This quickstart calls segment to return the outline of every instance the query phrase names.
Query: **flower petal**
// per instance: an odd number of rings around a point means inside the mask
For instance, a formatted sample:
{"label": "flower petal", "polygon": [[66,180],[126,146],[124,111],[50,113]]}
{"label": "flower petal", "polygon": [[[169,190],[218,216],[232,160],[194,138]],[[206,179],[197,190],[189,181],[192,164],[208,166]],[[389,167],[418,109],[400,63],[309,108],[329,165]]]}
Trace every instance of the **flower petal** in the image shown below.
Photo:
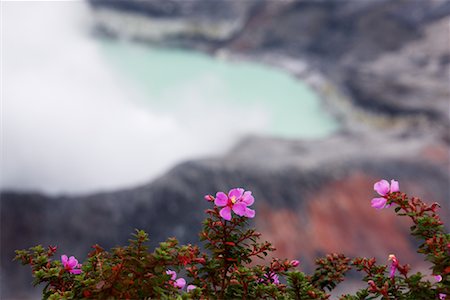
{"label": "flower petal", "polygon": [[379,181],[374,184],[374,189],[379,195],[384,196],[388,194],[390,189],[389,182],[383,179]]}
{"label": "flower petal", "polygon": [[392,180],[391,179],[390,191],[391,193],[395,192],[399,192],[399,190],[400,192],[399,185],[398,181]]}
{"label": "flower petal", "polygon": [[78,260],[73,256],[71,256],[68,261],[67,264],[70,268],[75,268],[78,264]]}
{"label": "flower petal", "polygon": [[174,282],[174,286],[180,289],[183,289],[186,284],[186,280],[184,278],[180,278],[178,279]]}
{"label": "flower petal", "polygon": [[80,269],[72,269],[68,271],[72,274],[76,274],[77,275],[81,273],[83,271]]}
{"label": "flower petal", "polygon": [[393,278],[395,276],[396,266],[394,264],[393,262],[390,268],[390,278]]}
{"label": "flower petal", "polygon": [[177,273],[174,271],[169,269],[169,270],[166,271],[166,274],[171,276],[171,280],[175,280],[177,276]]}
{"label": "flower petal", "polygon": [[267,283],[271,283],[276,285],[280,284],[279,278],[277,274],[271,271],[272,272],[268,272],[270,273],[264,275],[265,279],[266,277]]}
{"label": "flower petal", "polygon": [[277,274],[274,274],[272,277],[272,283],[276,285],[279,285],[280,284],[279,277]]}
{"label": "flower petal", "polygon": [[252,218],[256,217],[255,216],[255,210],[248,208],[246,208],[245,215],[245,217]]}
{"label": "flower petal", "polygon": [[67,263],[68,259],[67,255],[62,255],[61,257],[61,261],[64,266],[66,263]]}
{"label": "flower petal", "polygon": [[221,192],[217,192],[219,193],[216,193],[215,204],[216,205],[220,207],[227,205],[228,201],[228,197],[225,193]]}
{"label": "flower petal", "polygon": [[244,192],[244,193],[242,197],[242,202],[248,206],[251,206],[254,202],[254,196],[253,198],[252,193],[251,191],[248,191]]}
{"label": "flower petal", "polygon": [[387,199],[383,198],[373,198],[371,201],[371,206],[376,209],[381,209],[385,208]]}
{"label": "flower petal", "polygon": [[247,207],[246,206],[245,204],[241,203],[237,203],[235,204],[234,204],[232,208],[235,213],[239,216],[244,216],[246,212]]}
{"label": "flower petal", "polygon": [[245,190],[242,188],[233,188],[235,189],[231,189],[228,194],[229,198],[235,197],[236,200],[240,199],[242,196]]}
{"label": "flower petal", "polygon": [[197,286],[193,285],[188,285],[187,288],[187,292],[189,292],[197,288]]}
{"label": "flower petal", "polygon": [[227,206],[227,207],[222,208],[219,213],[222,218],[229,221],[231,220],[231,208]]}

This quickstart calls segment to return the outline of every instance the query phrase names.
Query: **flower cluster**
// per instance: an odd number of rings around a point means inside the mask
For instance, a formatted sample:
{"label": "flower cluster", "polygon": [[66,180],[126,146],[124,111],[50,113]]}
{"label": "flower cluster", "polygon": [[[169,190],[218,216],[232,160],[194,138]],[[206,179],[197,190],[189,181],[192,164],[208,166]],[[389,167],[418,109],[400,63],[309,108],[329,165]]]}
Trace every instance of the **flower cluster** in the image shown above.
{"label": "flower cluster", "polygon": [[178,278],[177,280],[177,274],[175,271],[171,270],[167,270],[166,273],[166,274],[170,276],[170,283],[175,287],[179,289],[183,289],[186,284],[186,280],[183,278]]}
{"label": "flower cluster", "polygon": [[[183,289],[186,285],[186,280],[183,278],[178,278],[177,280],[177,274],[175,271],[168,269],[166,272],[166,274],[170,276],[170,284],[179,289]],[[197,288],[196,286],[191,284],[187,286],[187,292],[189,292]]]}
{"label": "flower cluster", "polygon": [[[43,298],[51,300],[88,298],[93,299],[207,299],[211,298],[228,299],[329,299],[331,291],[344,280],[347,272],[353,268],[363,273],[366,287],[352,295],[342,295],[339,300],[382,299],[432,299],[445,300],[450,293],[450,235],[444,231],[443,223],[437,214],[439,206],[435,203],[428,205],[417,198],[410,198],[399,190],[399,183],[395,180],[388,181],[383,179],[374,184],[374,189],[380,197],[372,199],[371,206],[377,209],[387,208],[394,204],[397,215],[409,217],[412,221],[411,235],[420,240],[419,251],[431,265],[432,272],[427,277],[420,273],[411,274],[409,265],[402,265],[396,255],[391,254],[388,258],[389,264],[377,264],[376,258],[349,258],[342,254],[332,253],[316,260],[316,270],[309,276],[297,269],[300,261],[274,258],[267,264],[263,258],[276,249],[268,242],[258,242],[261,234],[247,227],[248,218],[255,218],[255,210],[250,208],[255,202],[252,192],[239,188],[233,188],[227,193],[217,191],[216,196],[208,195],[204,198],[215,205],[206,211],[207,215],[200,237],[206,251],[201,251],[199,246],[181,245],[173,237],[162,243],[151,253],[147,249],[148,234],[138,230],[128,246],[114,248],[109,252],[96,245],[82,266],[74,256],[61,255],[61,260],[52,260],[58,248],[50,245],[48,249],[38,246],[25,250],[16,251],[16,260],[31,266],[35,284],[45,283]],[[178,276],[177,272],[183,272],[184,278]],[[427,278],[434,278],[431,283]],[[266,263],[261,265],[256,262]]]}

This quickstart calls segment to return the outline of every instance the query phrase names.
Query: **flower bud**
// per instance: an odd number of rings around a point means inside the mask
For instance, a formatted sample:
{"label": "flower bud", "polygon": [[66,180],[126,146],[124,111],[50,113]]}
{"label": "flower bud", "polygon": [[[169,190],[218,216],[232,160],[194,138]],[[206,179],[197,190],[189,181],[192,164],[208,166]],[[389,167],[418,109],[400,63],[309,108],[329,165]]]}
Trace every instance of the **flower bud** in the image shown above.
{"label": "flower bud", "polygon": [[437,203],[433,203],[431,206],[431,211],[436,212],[439,207],[440,209],[440,205]]}
{"label": "flower bud", "polygon": [[205,194],[204,199],[209,202],[213,202],[215,200],[213,196],[211,195],[206,195]]}
{"label": "flower bud", "polygon": [[296,267],[299,266],[300,263],[299,260],[291,260],[290,264],[291,264],[292,267]]}
{"label": "flower bud", "polygon": [[369,291],[373,292],[377,292],[378,289],[377,288],[373,280],[369,280],[368,282],[369,286],[370,286]]}

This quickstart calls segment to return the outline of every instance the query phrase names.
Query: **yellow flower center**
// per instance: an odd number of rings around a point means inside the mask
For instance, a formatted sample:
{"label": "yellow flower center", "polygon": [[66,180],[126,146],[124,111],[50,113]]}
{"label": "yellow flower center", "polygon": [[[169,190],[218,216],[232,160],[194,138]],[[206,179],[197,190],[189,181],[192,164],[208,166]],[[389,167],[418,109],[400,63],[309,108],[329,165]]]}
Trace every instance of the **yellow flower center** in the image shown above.
{"label": "yellow flower center", "polygon": [[236,196],[232,196],[230,199],[233,204],[237,203],[236,202]]}

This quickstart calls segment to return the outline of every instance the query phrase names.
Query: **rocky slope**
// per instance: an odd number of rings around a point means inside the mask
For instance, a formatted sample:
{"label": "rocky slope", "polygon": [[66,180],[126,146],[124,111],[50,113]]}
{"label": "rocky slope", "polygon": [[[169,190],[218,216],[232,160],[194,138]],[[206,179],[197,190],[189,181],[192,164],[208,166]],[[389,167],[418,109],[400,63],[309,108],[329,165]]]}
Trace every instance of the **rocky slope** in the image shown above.
{"label": "rocky slope", "polygon": [[111,37],[132,39],[164,46],[188,47],[231,59],[250,59],[280,67],[311,84],[323,96],[325,108],[331,111],[343,124],[342,131],[329,139],[312,141],[291,141],[262,137],[248,137],[225,156],[191,161],[177,166],[165,175],[147,185],[126,190],[74,197],[57,197],[3,190],[1,195],[2,299],[27,297],[30,278],[28,270],[11,262],[13,250],[38,244],[59,244],[62,252],[82,257],[94,242],[108,247],[125,243],[134,228],[142,228],[150,233],[153,245],[169,236],[176,236],[183,242],[195,242],[206,204],[202,195],[240,185],[253,191],[257,200],[255,224],[266,239],[273,241],[278,249],[277,255],[301,259],[305,269],[311,269],[313,257],[331,251],[343,251],[350,255],[369,255],[384,260],[389,252],[401,253],[402,261],[411,263],[420,261],[414,251],[414,241],[407,236],[408,223],[393,217],[393,212],[370,209],[373,182],[381,178],[397,178],[403,191],[442,203],[441,211],[445,220],[450,221],[449,99],[448,76],[450,51],[448,41],[449,1],[193,1],[91,1],[97,22],[95,32]]}

